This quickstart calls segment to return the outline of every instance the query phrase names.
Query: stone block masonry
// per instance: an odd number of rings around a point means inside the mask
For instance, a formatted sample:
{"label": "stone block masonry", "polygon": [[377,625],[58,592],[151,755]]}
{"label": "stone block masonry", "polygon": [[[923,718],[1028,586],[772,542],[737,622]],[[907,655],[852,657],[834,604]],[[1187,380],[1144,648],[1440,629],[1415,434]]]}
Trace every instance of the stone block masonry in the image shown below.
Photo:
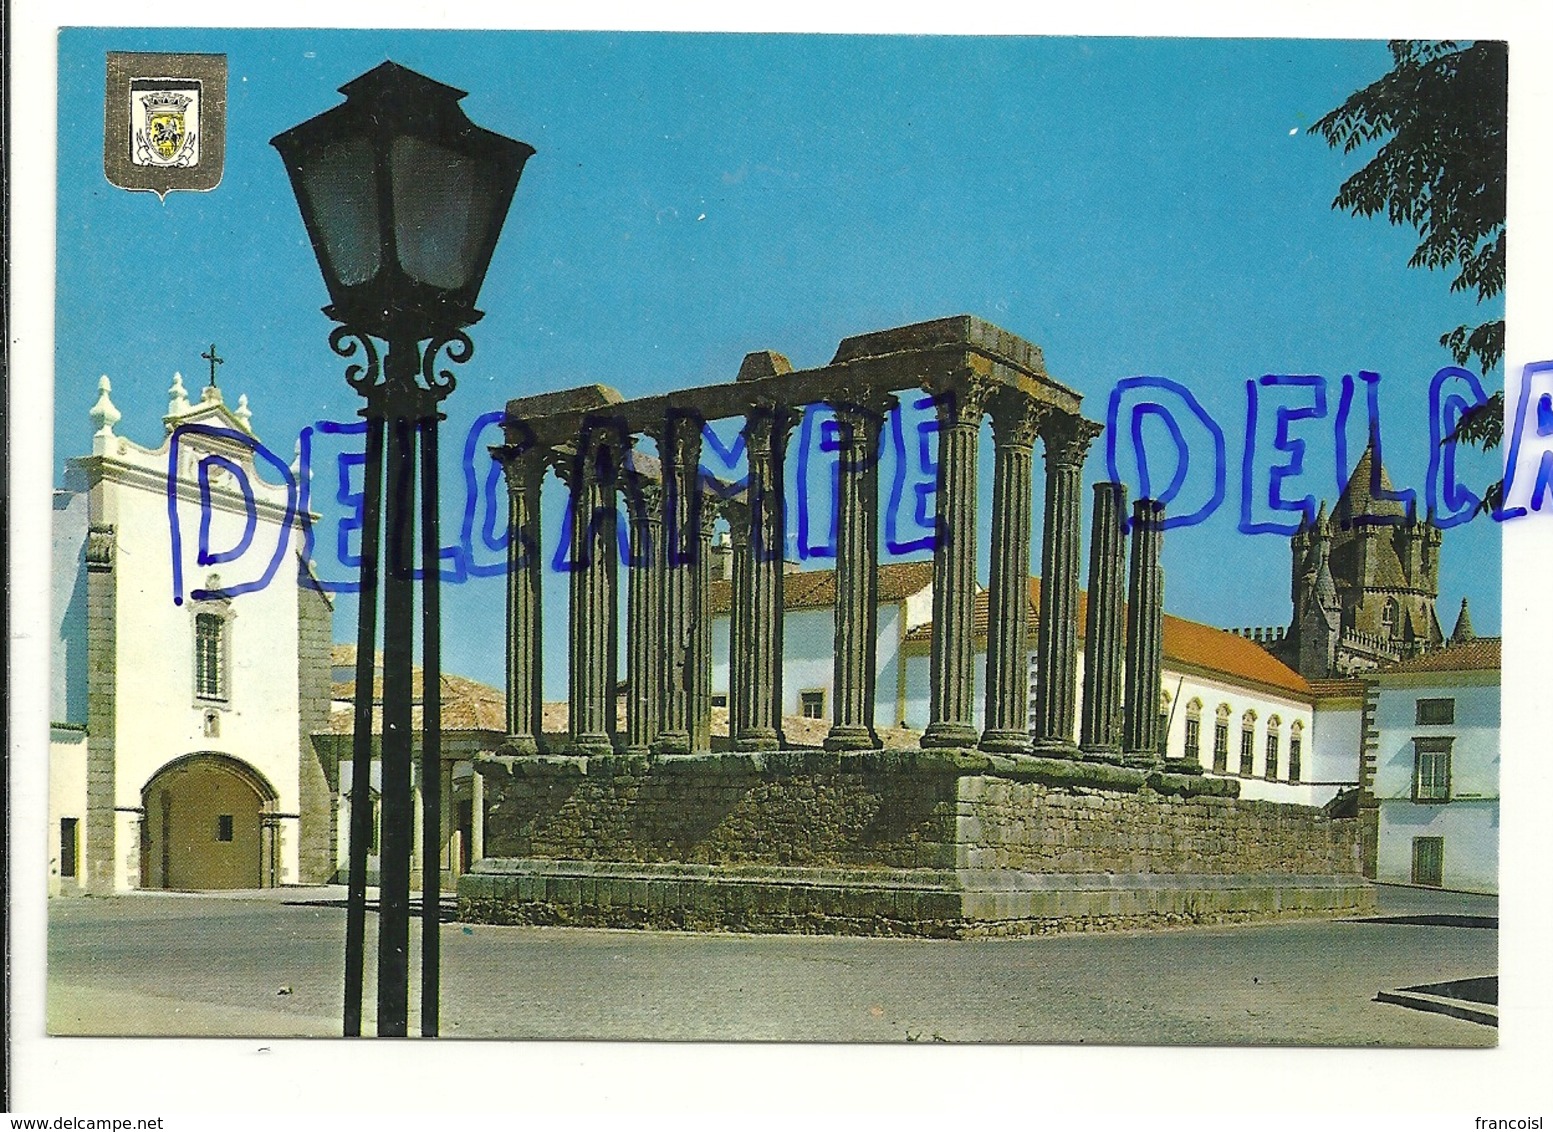
{"label": "stone block masonry", "polygon": [[1070,760],[999,756],[965,749],[743,752],[667,758],[492,756],[478,763],[486,794],[486,857],[459,884],[459,918],[483,922],[956,937],[1140,928],[1361,912],[1373,907],[1373,890],[1359,875],[1358,823],[1306,807],[1239,800],[1233,782]]}
{"label": "stone block masonry", "polygon": [[[485,785],[484,856],[458,886],[461,916],[485,921],[956,936],[1208,922],[1364,909],[1374,898],[1357,873],[1357,827],[1306,808],[1240,802],[1233,783],[1165,771],[1156,756],[1163,581],[1157,522],[1140,527],[1123,638],[1122,484],[1097,497],[1097,562],[1083,748],[1072,742],[1077,702],[1077,634],[1083,465],[1101,426],[1081,415],[1081,397],[1048,374],[1040,348],[980,319],[965,314],[846,338],[828,365],[801,371],[773,350],[747,354],[734,380],[629,399],[603,385],[535,393],[508,400],[499,449],[509,483],[508,742],[476,766]],[[880,441],[885,413],[905,394],[928,393],[939,417],[928,723],[917,749],[884,749],[874,723]],[[782,750],[784,452],[801,406],[828,404],[839,427],[831,725],[821,752]],[[568,485],[574,546],[568,609],[569,736],[551,749],[541,742],[543,666],[536,553],[519,569],[516,547],[540,547],[539,494],[551,468]],[[731,754],[711,753],[710,545],[719,510],[726,512],[733,560],[729,632]],[[990,413],[994,443],[984,733],[974,728],[978,436]],[[743,420],[749,473],[744,492],[707,494],[699,453],[707,422]],[[1045,463],[1034,731],[1027,730],[1032,460],[1039,438]],[[614,514],[622,496],[633,518],[624,634],[617,624],[617,556],[590,517]],[[631,694],[624,737],[614,728],[614,661],[623,635]],[[1141,498],[1137,514],[1157,517],[1158,502]]]}
{"label": "stone block masonry", "polygon": [[306,884],[328,884],[334,873],[338,835],[338,814],[332,800],[337,787],[338,767],[328,765],[313,737],[328,729],[331,696],[330,671],[330,647],[332,632],[332,606],[323,592],[304,585],[298,589],[299,793],[299,882]]}

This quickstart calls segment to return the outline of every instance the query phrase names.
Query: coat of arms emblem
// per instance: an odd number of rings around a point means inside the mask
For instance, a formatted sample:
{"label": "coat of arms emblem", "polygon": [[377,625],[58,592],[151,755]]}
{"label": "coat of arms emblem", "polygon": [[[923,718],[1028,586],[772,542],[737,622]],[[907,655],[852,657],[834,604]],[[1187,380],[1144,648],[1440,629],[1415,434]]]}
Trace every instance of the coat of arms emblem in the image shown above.
{"label": "coat of arms emblem", "polygon": [[131,107],[131,119],[134,124],[132,161],[140,165],[169,165],[185,169],[199,163],[199,88],[195,86],[179,89],[139,90],[132,84],[131,97],[137,104]]}
{"label": "coat of arms emblem", "polygon": [[105,115],[105,171],[110,182],[122,188],[157,192],[160,197],[175,189],[207,191],[221,181],[224,152],[226,96],[226,60],[222,55],[109,52]]}

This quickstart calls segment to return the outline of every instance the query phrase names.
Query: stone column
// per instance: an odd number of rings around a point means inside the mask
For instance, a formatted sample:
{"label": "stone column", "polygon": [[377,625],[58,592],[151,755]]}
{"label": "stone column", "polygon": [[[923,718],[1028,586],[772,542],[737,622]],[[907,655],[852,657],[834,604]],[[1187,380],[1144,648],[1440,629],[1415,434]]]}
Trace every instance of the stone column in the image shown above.
{"label": "stone column", "polygon": [[484,798],[484,779],[477,767],[471,779],[471,806],[472,810],[470,859],[472,864],[484,858],[485,853],[484,842],[485,823]]}
{"label": "stone column", "polygon": [[878,537],[878,444],[884,415],[894,398],[870,392],[850,392],[833,404],[842,430],[837,501],[838,538],[837,542],[833,698],[833,722],[824,744],[831,750],[878,748],[879,742],[873,726],[876,667]]}
{"label": "stone column", "polygon": [[454,761],[443,759],[439,780],[440,792],[439,819],[439,855],[440,867],[455,883],[461,863],[454,837],[456,816],[453,788]]}
{"label": "stone column", "polygon": [[510,753],[531,754],[537,752],[543,726],[541,597],[544,566],[540,525],[540,499],[548,454],[532,448],[521,452],[511,446],[492,450],[501,460],[508,488],[508,534],[506,592],[506,629],[507,737],[503,748]]}
{"label": "stone column", "polygon": [[[616,490],[613,469],[607,482],[600,482],[598,450],[616,443],[602,428],[585,429],[579,437],[580,453],[562,464],[571,495],[572,535],[571,539],[569,675],[569,746],[575,754],[607,754],[612,751],[615,728],[615,636],[617,563]],[[619,468],[618,450],[606,458]]]}
{"label": "stone column", "polygon": [[[422,821],[417,820],[412,823],[411,838],[411,887],[418,890],[422,888],[427,868],[435,866],[436,848],[424,845],[424,830]],[[423,812],[423,793],[420,766],[416,765],[412,769],[411,801],[412,813],[419,817]],[[267,852],[265,859],[270,861],[271,857]],[[417,749],[417,764],[419,754]]]}
{"label": "stone column", "polygon": [[746,503],[730,501],[723,506],[729,520],[731,547],[729,558],[731,566],[729,615],[728,688],[729,736],[732,743],[749,728],[748,722],[756,696],[750,685],[752,615],[750,586],[751,580],[749,512]]}
{"label": "stone column", "polygon": [[691,750],[697,752],[709,752],[711,748],[710,712],[711,708],[712,620],[710,608],[711,573],[711,548],[714,523],[722,508],[715,499],[703,498],[701,510],[691,603],[691,652],[686,661],[691,675],[688,710],[691,727]]}
{"label": "stone column", "polygon": [[978,441],[981,419],[991,390],[983,383],[960,380],[936,392],[939,427],[935,504],[937,513],[933,566],[933,627],[930,658],[930,720],[920,742],[923,747],[971,747],[979,738],[973,722],[974,674],[974,619],[977,543],[976,530]]}
{"label": "stone column", "polygon": [[1142,498],[1133,504],[1130,581],[1127,612],[1126,683],[1124,750],[1128,756],[1158,758],[1158,720],[1161,683],[1162,655],[1163,579],[1159,561],[1162,538],[1163,504]]}
{"label": "stone column", "polygon": [[661,691],[660,665],[662,650],[660,586],[663,560],[661,503],[662,495],[660,484],[639,481],[630,522],[631,530],[631,562],[628,573],[627,616],[627,748],[637,754],[646,754],[658,732]]}
{"label": "stone column", "polygon": [[989,596],[985,726],[980,745],[986,751],[1017,753],[1029,750],[1028,705],[1029,566],[1031,545],[1033,444],[1040,424],[1049,410],[1026,395],[1012,389],[1001,392],[991,403],[995,451]]}
{"label": "stone column", "polygon": [[[115,526],[102,520],[103,490],[96,487],[89,496],[89,525],[85,549],[87,600],[86,657],[91,677],[88,685],[86,711],[87,751],[84,843],[78,857],[78,880],[86,892],[93,895],[111,895],[116,889],[116,863],[118,859],[117,782],[116,770],[117,698],[118,618]],[[153,885],[143,878],[142,886],[169,888],[166,873],[152,873],[159,878]],[[167,852],[165,826],[156,832]]]}
{"label": "stone column", "polygon": [[702,436],[700,420],[694,418],[670,417],[658,438],[664,485],[664,555],[661,596],[661,687],[660,730],[651,748],[657,754],[683,754],[691,751],[691,690],[693,682],[695,573],[699,555],[702,500],[699,479],[699,460]]}
{"label": "stone column", "polygon": [[1045,453],[1046,477],[1039,621],[1037,640],[1037,685],[1034,747],[1036,754],[1070,757],[1078,753],[1074,738],[1077,686],[1077,625],[1080,563],[1081,489],[1082,466],[1090,443],[1102,427],[1076,416],[1056,413],[1046,419],[1041,430]]}
{"label": "stone column", "polygon": [[744,679],[731,688],[730,705],[738,695],[747,695],[737,726],[731,725],[732,745],[739,750],[779,749],[781,742],[781,723],[783,707],[784,573],[785,541],[784,478],[785,446],[797,415],[784,407],[758,406],[750,414],[744,429],[748,467],[748,540],[744,553],[735,545],[735,570],[743,557],[747,564],[747,610],[745,646],[740,655]]}
{"label": "stone column", "polygon": [[1124,664],[1126,555],[1121,523],[1126,511],[1126,486],[1116,483],[1094,484],[1094,495],[1084,656],[1085,661],[1080,740],[1082,750],[1087,754],[1102,757],[1119,755],[1121,748],[1121,711]]}

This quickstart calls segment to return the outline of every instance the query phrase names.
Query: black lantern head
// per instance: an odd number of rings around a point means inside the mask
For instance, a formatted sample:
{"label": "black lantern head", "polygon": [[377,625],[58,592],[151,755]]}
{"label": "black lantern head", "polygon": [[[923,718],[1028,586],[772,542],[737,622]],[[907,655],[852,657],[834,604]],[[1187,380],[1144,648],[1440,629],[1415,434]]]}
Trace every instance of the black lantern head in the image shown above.
{"label": "black lantern head", "polygon": [[332,301],[327,315],[380,338],[439,336],[470,324],[482,316],[474,306],[524,164],[535,151],[526,144],[473,125],[458,104],[465,93],[388,61],[340,87],[347,101],[271,139],[284,161]]}

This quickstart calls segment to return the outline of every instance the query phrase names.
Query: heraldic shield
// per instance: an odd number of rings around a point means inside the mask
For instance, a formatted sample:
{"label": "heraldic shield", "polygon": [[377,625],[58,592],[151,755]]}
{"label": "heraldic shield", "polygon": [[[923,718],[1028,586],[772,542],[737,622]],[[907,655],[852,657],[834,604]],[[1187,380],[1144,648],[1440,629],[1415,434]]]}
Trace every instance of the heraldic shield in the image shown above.
{"label": "heraldic shield", "polygon": [[[190,131],[184,115],[196,101],[197,93],[183,93],[174,89],[146,93],[136,92],[145,124],[144,128],[136,131],[134,160],[140,164],[171,164],[181,167],[197,164],[197,131]],[[136,116],[132,107],[132,119]]]}
{"label": "heraldic shield", "polygon": [[125,189],[152,191],[163,197],[172,190],[208,191],[220,183],[224,158],[226,95],[226,59],[220,55],[109,52],[105,113],[105,172],[110,182]]}

